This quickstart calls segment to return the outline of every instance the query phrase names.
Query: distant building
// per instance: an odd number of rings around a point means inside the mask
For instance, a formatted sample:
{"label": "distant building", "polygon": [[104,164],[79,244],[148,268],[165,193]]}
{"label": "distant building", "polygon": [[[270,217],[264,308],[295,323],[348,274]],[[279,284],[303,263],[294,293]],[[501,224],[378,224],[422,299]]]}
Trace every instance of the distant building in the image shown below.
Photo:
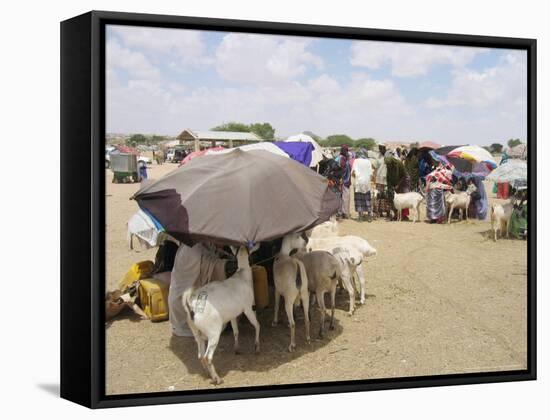
{"label": "distant building", "polygon": [[210,142],[213,148],[217,145],[224,145],[230,148],[234,146],[239,146],[245,144],[256,143],[264,140],[252,132],[210,131],[199,131],[186,129],[176,138],[181,142],[193,142],[195,151],[200,150],[200,145],[206,142]]}

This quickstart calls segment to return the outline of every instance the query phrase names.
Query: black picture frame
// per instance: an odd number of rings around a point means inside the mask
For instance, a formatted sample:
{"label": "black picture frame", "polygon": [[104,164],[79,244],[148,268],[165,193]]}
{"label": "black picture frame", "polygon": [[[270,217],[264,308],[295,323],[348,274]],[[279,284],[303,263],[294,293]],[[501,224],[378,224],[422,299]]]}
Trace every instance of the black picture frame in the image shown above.
{"label": "black picture frame", "polygon": [[[175,16],[93,11],[61,22],[61,397],[91,408],[99,408],[204,401],[330,393],[530,380],[536,379],[536,91],[536,40],[513,38],[342,27]],[[529,184],[529,216],[527,304],[527,370],[336,382],[227,389],[105,396],[105,330],[104,325],[105,215],[104,135],[105,131],[105,28],[107,24],[146,26],[324,37],[516,49],[527,50],[527,67],[528,77],[527,96]]]}

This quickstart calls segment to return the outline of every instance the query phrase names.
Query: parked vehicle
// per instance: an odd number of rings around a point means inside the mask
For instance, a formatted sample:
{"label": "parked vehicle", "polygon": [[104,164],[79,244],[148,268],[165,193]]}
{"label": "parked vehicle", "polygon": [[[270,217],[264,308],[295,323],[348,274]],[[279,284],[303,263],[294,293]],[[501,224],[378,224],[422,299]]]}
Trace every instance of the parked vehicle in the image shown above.
{"label": "parked vehicle", "polygon": [[112,183],[139,182],[138,163],[136,155],[132,154],[122,153],[112,153],[111,157],[110,155],[112,166],[113,176]]}
{"label": "parked vehicle", "polygon": [[184,159],[187,154],[184,148],[182,147],[174,147],[176,148],[172,148],[168,149],[167,156],[167,161],[177,163]]}
{"label": "parked vehicle", "polygon": [[[106,169],[111,168],[111,154],[118,154],[120,153],[115,147],[109,146],[111,147],[106,147],[105,152],[105,167]],[[151,165],[152,163],[152,159],[146,156],[139,155],[138,157],[137,155],[137,162],[139,163],[141,162],[147,165]]]}
{"label": "parked vehicle", "polygon": [[173,162],[173,160],[175,156],[175,149],[173,148],[169,148],[167,151],[166,160],[169,162]]}

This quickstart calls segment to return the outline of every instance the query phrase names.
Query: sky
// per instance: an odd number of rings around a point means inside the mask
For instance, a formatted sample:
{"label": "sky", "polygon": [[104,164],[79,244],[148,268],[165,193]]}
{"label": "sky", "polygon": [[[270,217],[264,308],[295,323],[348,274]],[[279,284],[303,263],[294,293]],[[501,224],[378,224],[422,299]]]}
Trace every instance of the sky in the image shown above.
{"label": "sky", "polygon": [[174,29],[108,25],[106,32],[106,125],[108,133],[176,135],[185,129],[206,130],[226,122],[235,121],[245,123],[270,122],[276,131],[275,135],[282,138],[305,131],[311,131],[323,137],[333,134],[346,134],[354,138],[372,137],[380,141],[399,141],[408,142],[430,140],[442,144],[479,144],[504,143],[511,138],[519,138],[525,142],[527,135],[527,51],[372,41]]}

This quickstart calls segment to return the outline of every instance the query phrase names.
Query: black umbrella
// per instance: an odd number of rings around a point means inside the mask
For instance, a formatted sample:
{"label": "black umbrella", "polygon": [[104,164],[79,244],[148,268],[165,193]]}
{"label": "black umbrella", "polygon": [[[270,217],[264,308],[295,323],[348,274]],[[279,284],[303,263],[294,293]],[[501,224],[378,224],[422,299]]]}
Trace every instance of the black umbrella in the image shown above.
{"label": "black umbrella", "polygon": [[248,245],[281,237],[288,233],[306,230],[326,220],[337,211],[340,205],[340,197],[328,187],[327,180],[305,166],[291,159],[261,150],[243,151],[237,150],[228,153],[207,155],[196,158],[159,180],[140,189],[132,198],[158,221],[168,233],[180,240],[206,240],[220,243]]}

